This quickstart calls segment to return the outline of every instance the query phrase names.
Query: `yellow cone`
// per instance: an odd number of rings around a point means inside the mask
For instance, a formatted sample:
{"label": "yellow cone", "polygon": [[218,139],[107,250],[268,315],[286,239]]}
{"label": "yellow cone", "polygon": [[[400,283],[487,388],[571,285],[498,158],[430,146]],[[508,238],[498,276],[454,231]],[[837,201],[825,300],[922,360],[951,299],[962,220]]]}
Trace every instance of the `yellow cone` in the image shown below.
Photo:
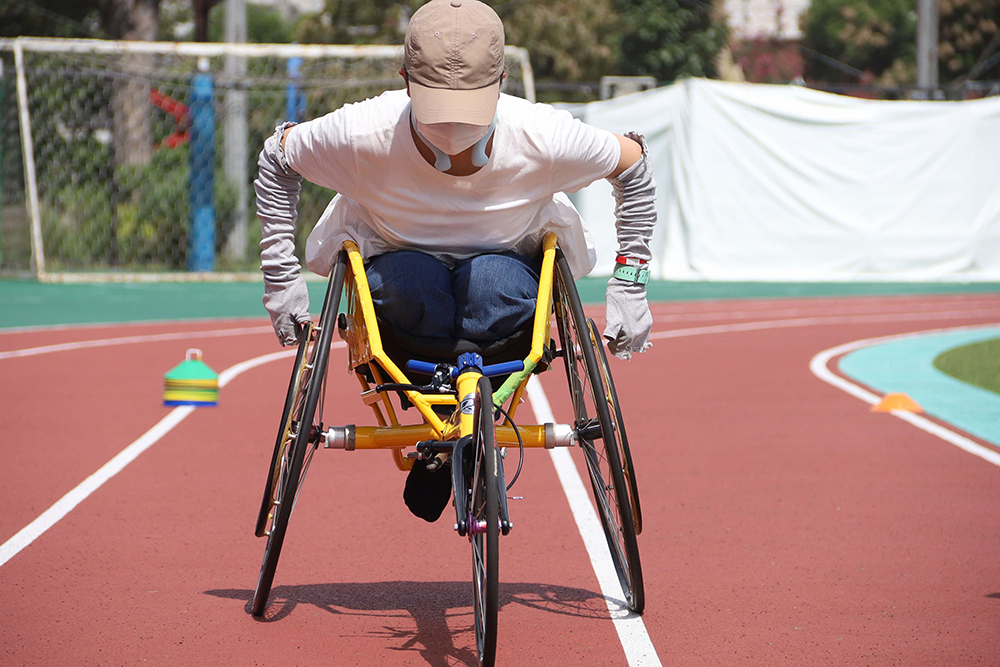
{"label": "yellow cone", "polygon": [[884,396],[882,400],[871,409],[875,412],[890,412],[894,410],[900,410],[917,413],[923,413],[924,409],[905,393],[891,393]]}

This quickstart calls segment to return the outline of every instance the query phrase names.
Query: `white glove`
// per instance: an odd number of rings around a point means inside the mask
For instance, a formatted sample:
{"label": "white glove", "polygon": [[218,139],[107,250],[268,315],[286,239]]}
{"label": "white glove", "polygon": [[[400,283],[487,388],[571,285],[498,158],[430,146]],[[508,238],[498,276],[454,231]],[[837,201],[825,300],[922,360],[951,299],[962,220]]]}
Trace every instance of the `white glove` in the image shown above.
{"label": "white glove", "polygon": [[282,346],[293,345],[297,343],[304,326],[310,322],[309,307],[309,297],[305,280],[299,275],[290,282],[283,284],[273,284],[265,281],[265,293],[263,299],[263,304],[270,316],[275,333]]}
{"label": "white glove", "polygon": [[608,349],[618,358],[629,360],[633,352],[643,352],[653,344],[647,340],[654,322],[647,303],[645,285],[626,281],[612,277],[609,281],[606,292],[606,326],[603,336],[608,342]]}

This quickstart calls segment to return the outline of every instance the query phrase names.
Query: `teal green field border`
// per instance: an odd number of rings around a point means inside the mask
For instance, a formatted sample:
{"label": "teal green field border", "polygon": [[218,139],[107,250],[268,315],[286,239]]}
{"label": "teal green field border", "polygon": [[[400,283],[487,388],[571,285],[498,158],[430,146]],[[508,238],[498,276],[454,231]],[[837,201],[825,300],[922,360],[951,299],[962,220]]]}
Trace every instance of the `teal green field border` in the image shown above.
{"label": "teal green field border", "polygon": [[838,366],[842,373],[884,395],[896,392],[906,393],[928,413],[996,446],[1000,446],[1000,396],[993,392],[971,384],[946,374],[934,366],[934,358],[947,350],[1000,337],[1000,329],[993,324],[979,327],[910,335],[900,339],[873,345],[850,352],[840,359]]}
{"label": "teal green field border", "polygon": [[[261,301],[263,286],[260,282],[196,283],[111,283],[67,284],[14,280],[0,280],[0,329],[54,325],[260,317],[266,317]],[[1000,293],[999,283],[748,283],[653,281],[648,286],[649,299],[655,301],[683,301],[733,299],[949,294],[962,293]],[[606,278],[586,278],[577,282],[584,302],[595,303],[603,302]],[[322,282],[309,282],[309,288],[314,310],[318,309],[326,285]]]}

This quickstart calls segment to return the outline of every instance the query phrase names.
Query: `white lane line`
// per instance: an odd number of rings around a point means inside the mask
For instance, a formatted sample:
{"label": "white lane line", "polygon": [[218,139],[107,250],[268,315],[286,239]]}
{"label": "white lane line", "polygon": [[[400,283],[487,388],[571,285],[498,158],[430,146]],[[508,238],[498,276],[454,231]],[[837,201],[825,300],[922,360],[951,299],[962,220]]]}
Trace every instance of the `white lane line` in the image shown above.
{"label": "white lane line", "polygon": [[736,321],[754,318],[783,319],[811,317],[892,315],[943,312],[956,312],[958,308],[968,311],[974,310],[978,312],[989,310],[1000,313],[1000,299],[991,302],[971,303],[949,303],[947,311],[941,309],[942,304],[928,304],[924,306],[917,304],[903,304],[896,306],[886,304],[868,307],[827,307],[819,305],[807,308],[742,309],[738,310],[731,309],[691,312],[679,312],[657,308],[657,304],[651,304],[651,310],[656,321],[660,323],[668,322],[723,321]]}
{"label": "white lane line", "polygon": [[251,327],[157,334],[151,334],[91,340],[57,344],[0,352],[0,360],[34,356],[50,353],[131,344],[154,342],[160,342],[193,338],[214,338],[269,333],[273,331],[272,327],[268,326]]}
{"label": "white lane line", "polygon": [[188,416],[196,408],[188,406],[183,406],[174,409],[152,428],[59,500],[29,524],[0,546],[0,567],[63,518],[80,503]]}
{"label": "white lane line", "polygon": [[[650,339],[664,339],[709,334],[847,323],[949,319],[968,317],[986,316],[983,310],[942,311],[925,313],[908,313],[804,317],[715,325],[657,332],[650,335]],[[251,327],[129,336],[57,344],[0,352],[0,360],[34,356],[50,353],[128,344],[182,340],[194,337],[212,338],[269,333],[273,330],[270,326]],[[670,316],[659,316],[656,321],[675,320]]]}
{"label": "white lane line", "polygon": [[59,331],[75,329],[84,330],[89,330],[105,328],[117,328],[137,326],[170,325],[208,323],[241,322],[258,319],[252,316],[233,316],[231,317],[194,318],[140,320],[117,322],[93,322],[19,326],[0,328],[0,336],[12,334]]}
{"label": "white lane line", "polygon": [[[858,340],[825,350],[814,356],[810,363],[810,370],[820,379],[871,405],[875,405],[883,398],[875,394],[831,371],[827,364],[831,359],[865,347],[915,337],[938,333],[996,327],[996,322],[988,325],[977,325],[938,329]],[[995,465],[1000,466],[1000,453],[985,447],[920,415],[895,409],[890,414],[919,428]]]}
{"label": "white lane line", "polygon": [[980,310],[970,310],[968,311],[945,311],[926,313],[907,313],[811,317],[760,321],[706,326],[655,332],[650,335],[648,339],[664,339],[703,335],[774,329],[854,323],[881,323],[893,321],[922,321],[995,317],[997,313],[991,313]]}
{"label": "white lane line", "polygon": [[[37,518],[0,546],[0,567],[63,518],[79,504],[169,432],[195,410],[193,406],[176,407],[154,426],[54,504]],[[272,361],[295,355],[297,350],[293,349],[260,356],[237,364],[223,371],[219,377],[219,386],[223,387],[243,372]]]}
{"label": "white lane line", "polygon": [[[589,556],[615,627],[630,667],[657,667],[661,664],[641,616],[628,610],[601,524],[569,451],[564,448],[549,450],[556,471]],[[532,378],[527,387],[528,398],[538,423],[556,423],[549,402],[537,378]]]}

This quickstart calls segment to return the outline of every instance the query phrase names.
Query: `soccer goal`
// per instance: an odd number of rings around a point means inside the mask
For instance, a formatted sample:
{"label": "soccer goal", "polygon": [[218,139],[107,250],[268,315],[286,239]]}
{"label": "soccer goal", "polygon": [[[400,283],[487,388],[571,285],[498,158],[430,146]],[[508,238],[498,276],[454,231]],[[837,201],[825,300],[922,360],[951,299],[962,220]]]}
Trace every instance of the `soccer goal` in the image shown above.
{"label": "soccer goal", "polygon": [[[252,183],[260,148],[279,122],[312,119],[347,104],[400,87],[401,46],[280,45],[143,42],[18,38],[0,41],[0,272],[53,281],[102,280],[220,280],[257,279],[259,228],[254,211]],[[508,45],[506,92],[534,101],[534,83],[526,50]],[[305,183],[300,202],[300,244],[333,195],[330,191]]]}

